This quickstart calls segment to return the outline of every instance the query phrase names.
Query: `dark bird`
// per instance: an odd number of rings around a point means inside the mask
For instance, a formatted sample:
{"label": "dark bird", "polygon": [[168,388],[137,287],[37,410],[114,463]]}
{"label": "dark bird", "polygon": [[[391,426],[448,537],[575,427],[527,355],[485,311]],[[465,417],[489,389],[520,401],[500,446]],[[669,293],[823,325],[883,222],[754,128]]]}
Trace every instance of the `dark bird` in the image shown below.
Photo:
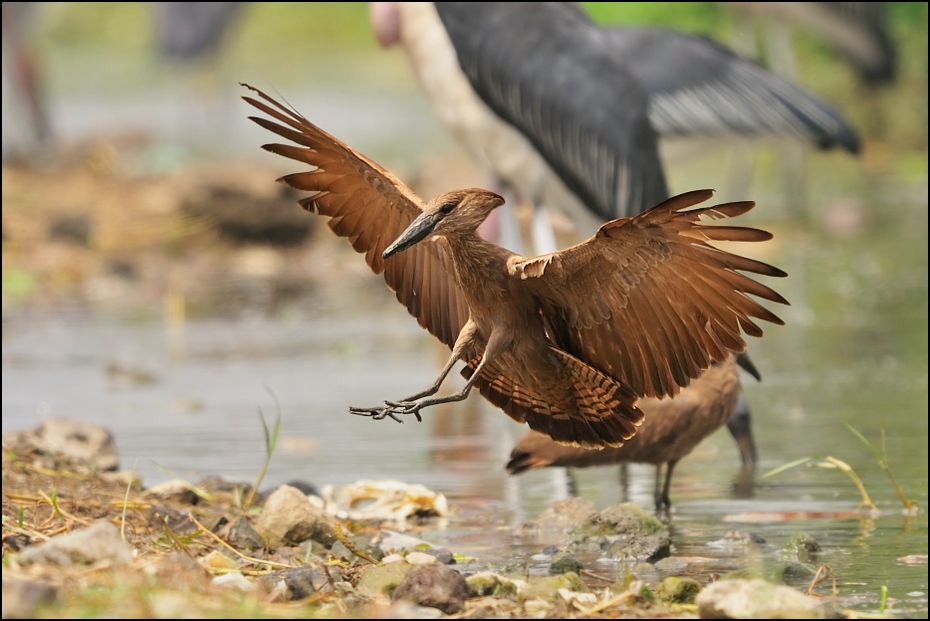
{"label": "dark bird", "polygon": [[[744,468],[751,469],[756,461],[755,445],[751,433],[748,405],[740,397],[741,388],[736,358],[732,356],[714,364],[673,398],[645,398],[636,403],[645,415],[646,421],[634,436],[622,446],[593,450],[556,443],[546,436],[530,430],[517,441],[506,466],[507,471],[514,475],[538,468],[551,467],[579,468],[634,463],[647,463],[656,465],[654,496],[656,510],[670,508],[669,490],[673,472],[679,460],[691,453],[700,442],[726,424],[739,447]],[[663,464],[665,468],[664,485],[661,477]]]}
{"label": "dark bird", "polygon": [[[786,40],[790,28],[796,28],[812,34],[825,43],[838,55],[848,62],[867,86],[883,86],[893,82],[897,73],[897,52],[887,21],[888,2],[726,2],[731,6],[743,13],[757,19],[766,33],[769,59],[788,55],[787,63],[793,64],[790,49],[790,42]],[[775,25],[783,26],[780,30]]]}
{"label": "dark bird", "polygon": [[[762,336],[754,318],[782,325],[782,320],[751,296],[786,305],[784,297],[739,271],[781,278],[787,274],[772,266],[715,248],[709,241],[765,241],[772,235],[754,228],[700,225],[701,217],[736,217],[754,208],[751,201],[688,209],[712,197],[713,190],[693,191],[668,200],[636,216],[607,222],[592,239],[559,252],[526,259],[480,238],[476,229],[504,199],[485,189],[447,191],[425,204],[393,174],[258,90],[258,96],[243,99],[275,120],[250,116],[255,123],[299,145],[267,144],[263,149],[311,166],[313,170],[286,175],[279,180],[296,189],[315,193],[298,202],[309,211],[328,217],[331,230],[348,240],[424,328],[453,350],[435,383],[413,396],[372,408],[350,408],[355,413],[380,418],[412,414],[419,420],[424,407],[465,399],[473,387],[512,418],[565,443],[587,447],[618,446],[633,436],[644,417],[636,402],[640,397],[674,395],[714,362],[746,349],[743,335]],[[465,387],[452,395],[434,396],[458,360],[464,361]]]}
{"label": "dark bird", "polygon": [[[634,215],[668,198],[669,193],[658,147],[659,138],[726,136],[787,136],[821,148],[839,147],[854,153],[860,148],[858,136],[836,109],[824,100],[706,38],[660,28],[627,28],[595,24],[578,3],[372,3],[374,33],[383,46],[401,42],[422,88],[443,125],[466,146],[474,157],[520,198],[532,204],[539,219],[543,206],[563,211],[585,237],[607,220]],[[556,250],[552,230],[533,223],[537,253]]]}

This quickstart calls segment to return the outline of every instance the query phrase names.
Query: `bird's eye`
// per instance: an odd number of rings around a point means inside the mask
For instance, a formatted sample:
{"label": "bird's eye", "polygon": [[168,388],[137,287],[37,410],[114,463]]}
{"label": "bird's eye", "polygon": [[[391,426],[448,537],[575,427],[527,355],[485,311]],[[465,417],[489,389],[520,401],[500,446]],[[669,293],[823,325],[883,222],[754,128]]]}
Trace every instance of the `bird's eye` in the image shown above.
{"label": "bird's eye", "polygon": [[456,204],[451,202],[445,204],[440,208],[440,212],[444,214],[448,214],[455,208]]}

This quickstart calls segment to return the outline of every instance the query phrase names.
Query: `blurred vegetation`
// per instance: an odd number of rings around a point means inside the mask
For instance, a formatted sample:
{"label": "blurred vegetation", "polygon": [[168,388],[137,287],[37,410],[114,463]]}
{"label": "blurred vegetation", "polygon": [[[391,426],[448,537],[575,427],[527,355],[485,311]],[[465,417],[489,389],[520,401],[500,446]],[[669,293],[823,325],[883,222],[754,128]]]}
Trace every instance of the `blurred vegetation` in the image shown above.
{"label": "blurred vegetation", "polygon": [[[388,53],[379,49],[369,28],[368,3],[248,3],[227,37],[222,62],[232,82],[260,78],[264,83],[279,86],[310,84],[320,80],[354,81],[360,89],[375,82],[381,88],[416,89],[415,81],[399,51]],[[888,88],[868,90],[858,81],[851,68],[809,32],[796,28],[792,33],[799,74],[796,80],[839,106],[864,135],[895,145],[894,149],[927,151],[928,91],[927,3],[890,2],[890,26],[899,50],[899,78]],[[116,3],[51,3],[46,6],[37,25],[39,48],[46,60],[48,89],[52,94],[111,91],[157,87],[160,80],[153,46],[150,10],[146,3]],[[723,3],[591,3],[583,3],[595,19],[605,23],[654,25],[702,34],[733,47],[738,36],[745,38],[748,23]],[[914,166],[926,168],[925,156]],[[78,70],[91,63],[93,72]]]}

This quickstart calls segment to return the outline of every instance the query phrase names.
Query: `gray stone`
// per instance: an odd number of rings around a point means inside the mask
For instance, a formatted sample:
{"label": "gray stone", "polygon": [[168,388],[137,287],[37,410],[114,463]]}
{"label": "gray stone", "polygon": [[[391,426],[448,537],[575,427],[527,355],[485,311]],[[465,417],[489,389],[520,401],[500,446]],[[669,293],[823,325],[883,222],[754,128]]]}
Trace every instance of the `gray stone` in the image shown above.
{"label": "gray stone", "polygon": [[83,529],[60,535],[42,543],[25,548],[19,555],[19,564],[48,563],[62,566],[85,565],[100,561],[108,561],[114,564],[122,564],[130,561],[133,556],[131,547],[122,540],[119,529],[108,521],[100,520]]}
{"label": "gray stone", "polygon": [[57,596],[57,587],[47,582],[40,580],[13,578],[3,575],[2,580],[2,618],[6,619],[15,618],[35,618],[37,609],[41,606],[54,602]]}
{"label": "gray stone", "polygon": [[264,544],[263,540],[260,534],[256,531],[248,517],[244,516],[240,516],[227,528],[225,538],[230,545],[239,550],[256,550],[261,548]]}
{"label": "gray stone", "polygon": [[436,608],[447,614],[454,614],[463,609],[465,600],[471,595],[471,589],[464,578],[456,571],[437,562],[416,566],[407,573],[403,580],[394,591],[392,596],[392,600],[405,600],[421,606]]}
{"label": "gray stone", "polygon": [[43,421],[35,430],[4,434],[3,440],[5,446],[28,445],[37,449],[36,465],[50,469],[59,469],[62,461],[83,470],[100,472],[115,471],[118,467],[119,461],[112,434],[104,426],[66,417],[51,417]]}
{"label": "gray stone", "polygon": [[586,520],[597,514],[596,505],[592,500],[575,497],[556,501],[547,506],[536,519],[536,525],[542,531],[567,533]]}
{"label": "gray stone", "polygon": [[669,554],[671,542],[667,528],[654,517],[632,503],[624,503],[611,506],[587,519],[569,534],[571,547],[577,549],[606,552],[609,557],[630,561],[660,558]]}
{"label": "gray stone", "polygon": [[298,567],[261,575],[258,580],[273,587],[280,582],[284,582],[286,589],[285,600],[299,600],[316,593],[327,594],[333,591],[333,585],[335,581],[341,580],[341,574],[336,567],[327,568],[310,565]]}
{"label": "gray stone", "polygon": [[261,535],[267,545],[273,548],[285,544],[298,544],[311,538],[329,547],[337,540],[333,521],[322,509],[310,502],[307,496],[295,488],[285,485],[276,489],[268,498],[254,525],[255,530]]}
{"label": "gray stone", "polygon": [[363,573],[356,586],[358,591],[369,596],[380,595],[391,597],[394,591],[413,566],[403,560],[397,562],[383,563],[376,566],[371,566]]}
{"label": "gray stone", "polygon": [[695,600],[700,618],[706,619],[789,618],[840,618],[839,613],[823,600],[806,595],[790,587],[772,584],[764,580],[721,580],[705,587],[697,596]]}

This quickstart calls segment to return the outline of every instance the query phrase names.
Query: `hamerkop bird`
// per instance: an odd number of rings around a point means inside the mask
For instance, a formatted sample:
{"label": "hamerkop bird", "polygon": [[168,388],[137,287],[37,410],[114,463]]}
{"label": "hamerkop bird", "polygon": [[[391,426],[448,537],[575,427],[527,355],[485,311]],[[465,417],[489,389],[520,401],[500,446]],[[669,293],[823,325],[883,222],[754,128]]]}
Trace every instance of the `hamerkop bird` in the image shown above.
{"label": "hamerkop bird", "polygon": [[[714,362],[746,348],[742,334],[763,335],[753,317],[781,325],[782,320],[751,296],[787,305],[782,295],[739,272],[782,277],[781,269],[715,248],[709,241],[764,241],[772,235],[753,228],[700,225],[700,217],[735,217],[752,209],[754,202],[738,202],[688,209],[712,197],[712,190],[693,191],[671,199],[639,215],[605,223],[590,240],[559,252],[526,259],[480,238],[476,228],[504,200],[496,193],[479,188],[443,193],[426,204],[390,172],[255,88],[257,95],[244,100],[274,119],[251,117],[259,125],[299,145],[269,144],[262,148],[315,168],[279,179],[294,188],[315,193],[298,202],[309,211],[326,216],[333,232],[349,240],[424,328],[453,350],[435,383],[413,396],[372,408],[349,408],[352,412],[377,418],[419,415],[424,407],[465,399],[473,387],[509,415],[560,442],[592,448],[618,446],[634,435],[644,416],[636,404],[639,397],[673,395]],[[441,384],[458,360],[464,361],[465,387],[452,395],[436,396]]]}
{"label": "hamerkop bird", "polygon": [[[690,453],[703,440],[732,419],[734,423],[730,430],[740,448],[744,467],[751,468],[756,458],[754,445],[748,425],[748,410],[740,408],[740,382],[735,355],[715,363],[674,397],[661,399],[643,398],[636,404],[645,414],[646,422],[639,429],[636,435],[621,446],[594,450],[559,444],[542,434],[530,430],[520,438],[513,449],[506,468],[512,475],[543,467],[567,467],[580,468],[631,463],[647,463],[656,465],[654,496],[656,510],[670,508],[669,490],[673,472],[678,461]],[[663,464],[667,467],[663,486],[661,473]]]}

